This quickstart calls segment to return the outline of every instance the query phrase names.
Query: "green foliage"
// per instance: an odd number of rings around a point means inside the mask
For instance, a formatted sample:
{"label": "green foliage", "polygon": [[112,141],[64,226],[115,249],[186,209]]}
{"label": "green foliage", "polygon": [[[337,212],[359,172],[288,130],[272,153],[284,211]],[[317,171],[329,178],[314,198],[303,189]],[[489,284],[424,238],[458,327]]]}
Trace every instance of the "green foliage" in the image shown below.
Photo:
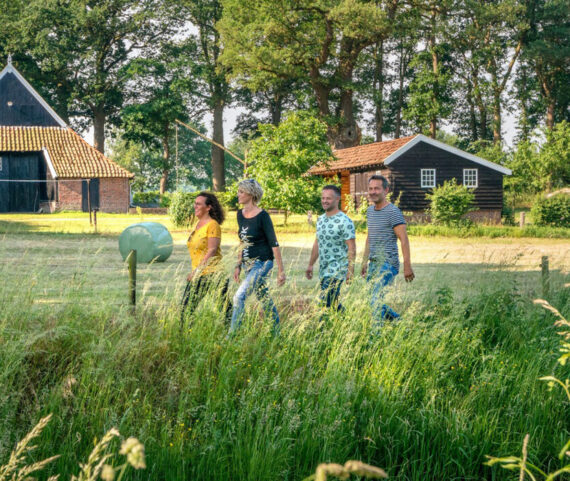
{"label": "green foliage", "polygon": [[532,219],[535,224],[545,226],[562,227],[566,228],[570,227],[570,194],[566,193],[560,193],[547,197],[539,197],[534,203],[531,210]]}
{"label": "green foliage", "polygon": [[450,225],[458,225],[466,222],[464,215],[477,209],[473,208],[474,195],[469,189],[462,185],[457,185],[456,178],[450,181],[445,181],[442,185],[435,188],[431,194],[426,194],[426,198],[430,201],[430,206],[428,212],[433,222],[437,224]]}
{"label": "green foliage", "polygon": [[352,217],[356,215],[356,208],[354,198],[355,197],[351,194],[346,194],[345,196],[345,200],[344,204],[345,208],[345,212],[347,215]]}
{"label": "green foliage", "polygon": [[172,194],[169,208],[168,210],[171,222],[177,227],[187,227],[194,221],[194,202],[199,193],[200,192],[187,192],[177,191]]}
{"label": "green foliage", "polygon": [[[520,475],[520,479],[524,479],[527,474],[531,480],[536,480],[541,477],[548,481],[554,481],[556,478],[565,479],[561,476],[566,473],[570,473],[570,442],[566,429],[560,431],[559,437],[566,436],[566,442],[558,454],[558,460],[566,464],[552,472],[548,473],[535,464],[528,461],[528,444],[530,437],[528,433],[523,440],[522,457],[511,456],[503,457],[487,456],[488,460],[485,464],[489,466],[493,466],[497,465],[505,469],[513,471],[519,471]],[[535,299],[534,303],[544,308],[557,318],[553,325],[564,330],[556,332],[561,336],[560,346],[559,351],[563,353],[558,359],[558,363],[564,368],[570,357],[570,322],[554,307],[547,301],[543,299]],[[552,375],[541,377],[539,380],[547,382],[550,389],[561,386],[566,398],[564,405],[566,409],[570,400],[570,379],[567,378],[563,381]]]}
{"label": "green foliage", "polygon": [[552,130],[545,129],[546,141],[541,149],[537,168],[544,180],[546,189],[550,190],[562,187],[566,187],[570,185],[570,123],[566,121],[562,121],[554,126]]}
{"label": "green foliage", "polygon": [[135,192],[133,195],[133,204],[138,205],[153,205],[155,206],[159,204],[160,196],[159,191],[148,191],[144,192]]}
{"label": "green foliage", "polygon": [[319,177],[306,175],[309,168],[320,162],[326,162],[332,158],[332,152],[327,140],[327,126],[307,111],[291,112],[279,126],[267,125],[259,125],[261,136],[252,142],[248,158],[251,165],[248,169],[248,175],[257,179],[264,189],[263,206],[280,209],[290,213],[303,213],[309,210],[317,211],[319,207],[320,189],[330,181]]}

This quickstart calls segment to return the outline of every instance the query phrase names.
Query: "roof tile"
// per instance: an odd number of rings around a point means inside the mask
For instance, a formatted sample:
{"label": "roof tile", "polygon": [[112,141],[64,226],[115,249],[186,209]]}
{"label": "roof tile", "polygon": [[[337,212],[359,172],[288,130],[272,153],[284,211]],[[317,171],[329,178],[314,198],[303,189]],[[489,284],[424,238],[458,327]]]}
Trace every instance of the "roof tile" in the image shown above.
{"label": "roof tile", "polygon": [[45,148],[49,155],[57,176],[63,178],[121,177],[126,178],[132,178],[133,174],[106,157],[90,145],[70,128],[50,127],[0,126],[0,152],[19,152],[40,151]]}
{"label": "roof tile", "polygon": [[374,166],[381,165],[385,159],[409,142],[416,136],[405,137],[381,142],[372,143],[344,149],[334,150],[333,153],[336,159],[326,165],[322,163],[313,166],[309,171],[310,174],[336,173],[342,170],[350,170],[366,166]]}

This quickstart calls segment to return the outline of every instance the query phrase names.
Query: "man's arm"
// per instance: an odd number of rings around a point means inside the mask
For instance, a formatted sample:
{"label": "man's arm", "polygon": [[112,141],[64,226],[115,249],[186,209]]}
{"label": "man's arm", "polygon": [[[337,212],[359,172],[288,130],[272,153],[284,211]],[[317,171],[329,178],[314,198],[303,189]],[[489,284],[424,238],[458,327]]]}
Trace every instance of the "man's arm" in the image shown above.
{"label": "man's arm", "polygon": [[404,259],[404,275],[406,282],[412,282],[415,276],[412,269],[411,264],[410,247],[405,224],[401,224],[394,227],[394,232],[400,241],[401,246]]}
{"label": "man's arm", "polygon": [[353,278],[354,274],[354,267],[356,252],[356,247],[355,238],[354,238],[344,241],[348,247],[348,269],[346,277],[347,282]]}
{"label": "man's arm", "polygon": [[312,279],[313,275],[313,267],[317,260],[319,255],[318,246],[318,242],[316,238],[315,240],[312,249],[309,261],[309,264],[306,270],[306,275],[307,279]]}
{"label": "man's arm", "polygon": [[361,272],[361,276],[364,278],[366,277],[368,266],[368,259],[370,250],[369,239],[369,235],[367,234],[364,252],[363,255]]}

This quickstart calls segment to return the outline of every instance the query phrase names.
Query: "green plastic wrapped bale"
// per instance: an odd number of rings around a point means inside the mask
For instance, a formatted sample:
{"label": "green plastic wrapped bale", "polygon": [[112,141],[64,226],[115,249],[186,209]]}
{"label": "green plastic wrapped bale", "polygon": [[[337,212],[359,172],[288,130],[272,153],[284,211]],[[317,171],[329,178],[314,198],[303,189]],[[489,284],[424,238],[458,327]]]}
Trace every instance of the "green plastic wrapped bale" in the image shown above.
{"label": "green plastic wrapped bale", "polygon": [[119,251],[125,261],[131,250],[137,250],[137,263],[148,263],[152,261],[159,262],[163,262],[167,260],[173,251],[173,240],[167,228],[160,223],[150,222],[144,222],[131,225],[122,232],[119,238]]}

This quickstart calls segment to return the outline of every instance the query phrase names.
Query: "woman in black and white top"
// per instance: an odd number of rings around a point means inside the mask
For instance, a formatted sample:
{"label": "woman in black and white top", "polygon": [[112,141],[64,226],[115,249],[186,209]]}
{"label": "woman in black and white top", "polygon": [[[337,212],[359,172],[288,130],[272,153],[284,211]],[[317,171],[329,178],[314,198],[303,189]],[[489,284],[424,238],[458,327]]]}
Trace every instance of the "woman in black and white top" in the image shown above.
{"label": "woman in black and white top", "polygon": [[246,179],[238,184],[238,201],[243,207],[237,212],[238,232],[243,247],[238,256],[238,262],[234,271],[234,281],[239,282],[241,270],[245,271],[245,276],[234,297],[232,317],[230,329],[230,334],[239,328],[244,309],[247,296],[253,292],[264,305],[267,312],[271,312],[274,323],[274,331],[279,327],[279,317],[276,307],[267,290],[266,278],[276,262],[278,269],[277,286],[283,285],[286,279],[280,249],[276,237],[272,221],[268,213],[257,205],[264,193],[258,182],[253,179]]}

